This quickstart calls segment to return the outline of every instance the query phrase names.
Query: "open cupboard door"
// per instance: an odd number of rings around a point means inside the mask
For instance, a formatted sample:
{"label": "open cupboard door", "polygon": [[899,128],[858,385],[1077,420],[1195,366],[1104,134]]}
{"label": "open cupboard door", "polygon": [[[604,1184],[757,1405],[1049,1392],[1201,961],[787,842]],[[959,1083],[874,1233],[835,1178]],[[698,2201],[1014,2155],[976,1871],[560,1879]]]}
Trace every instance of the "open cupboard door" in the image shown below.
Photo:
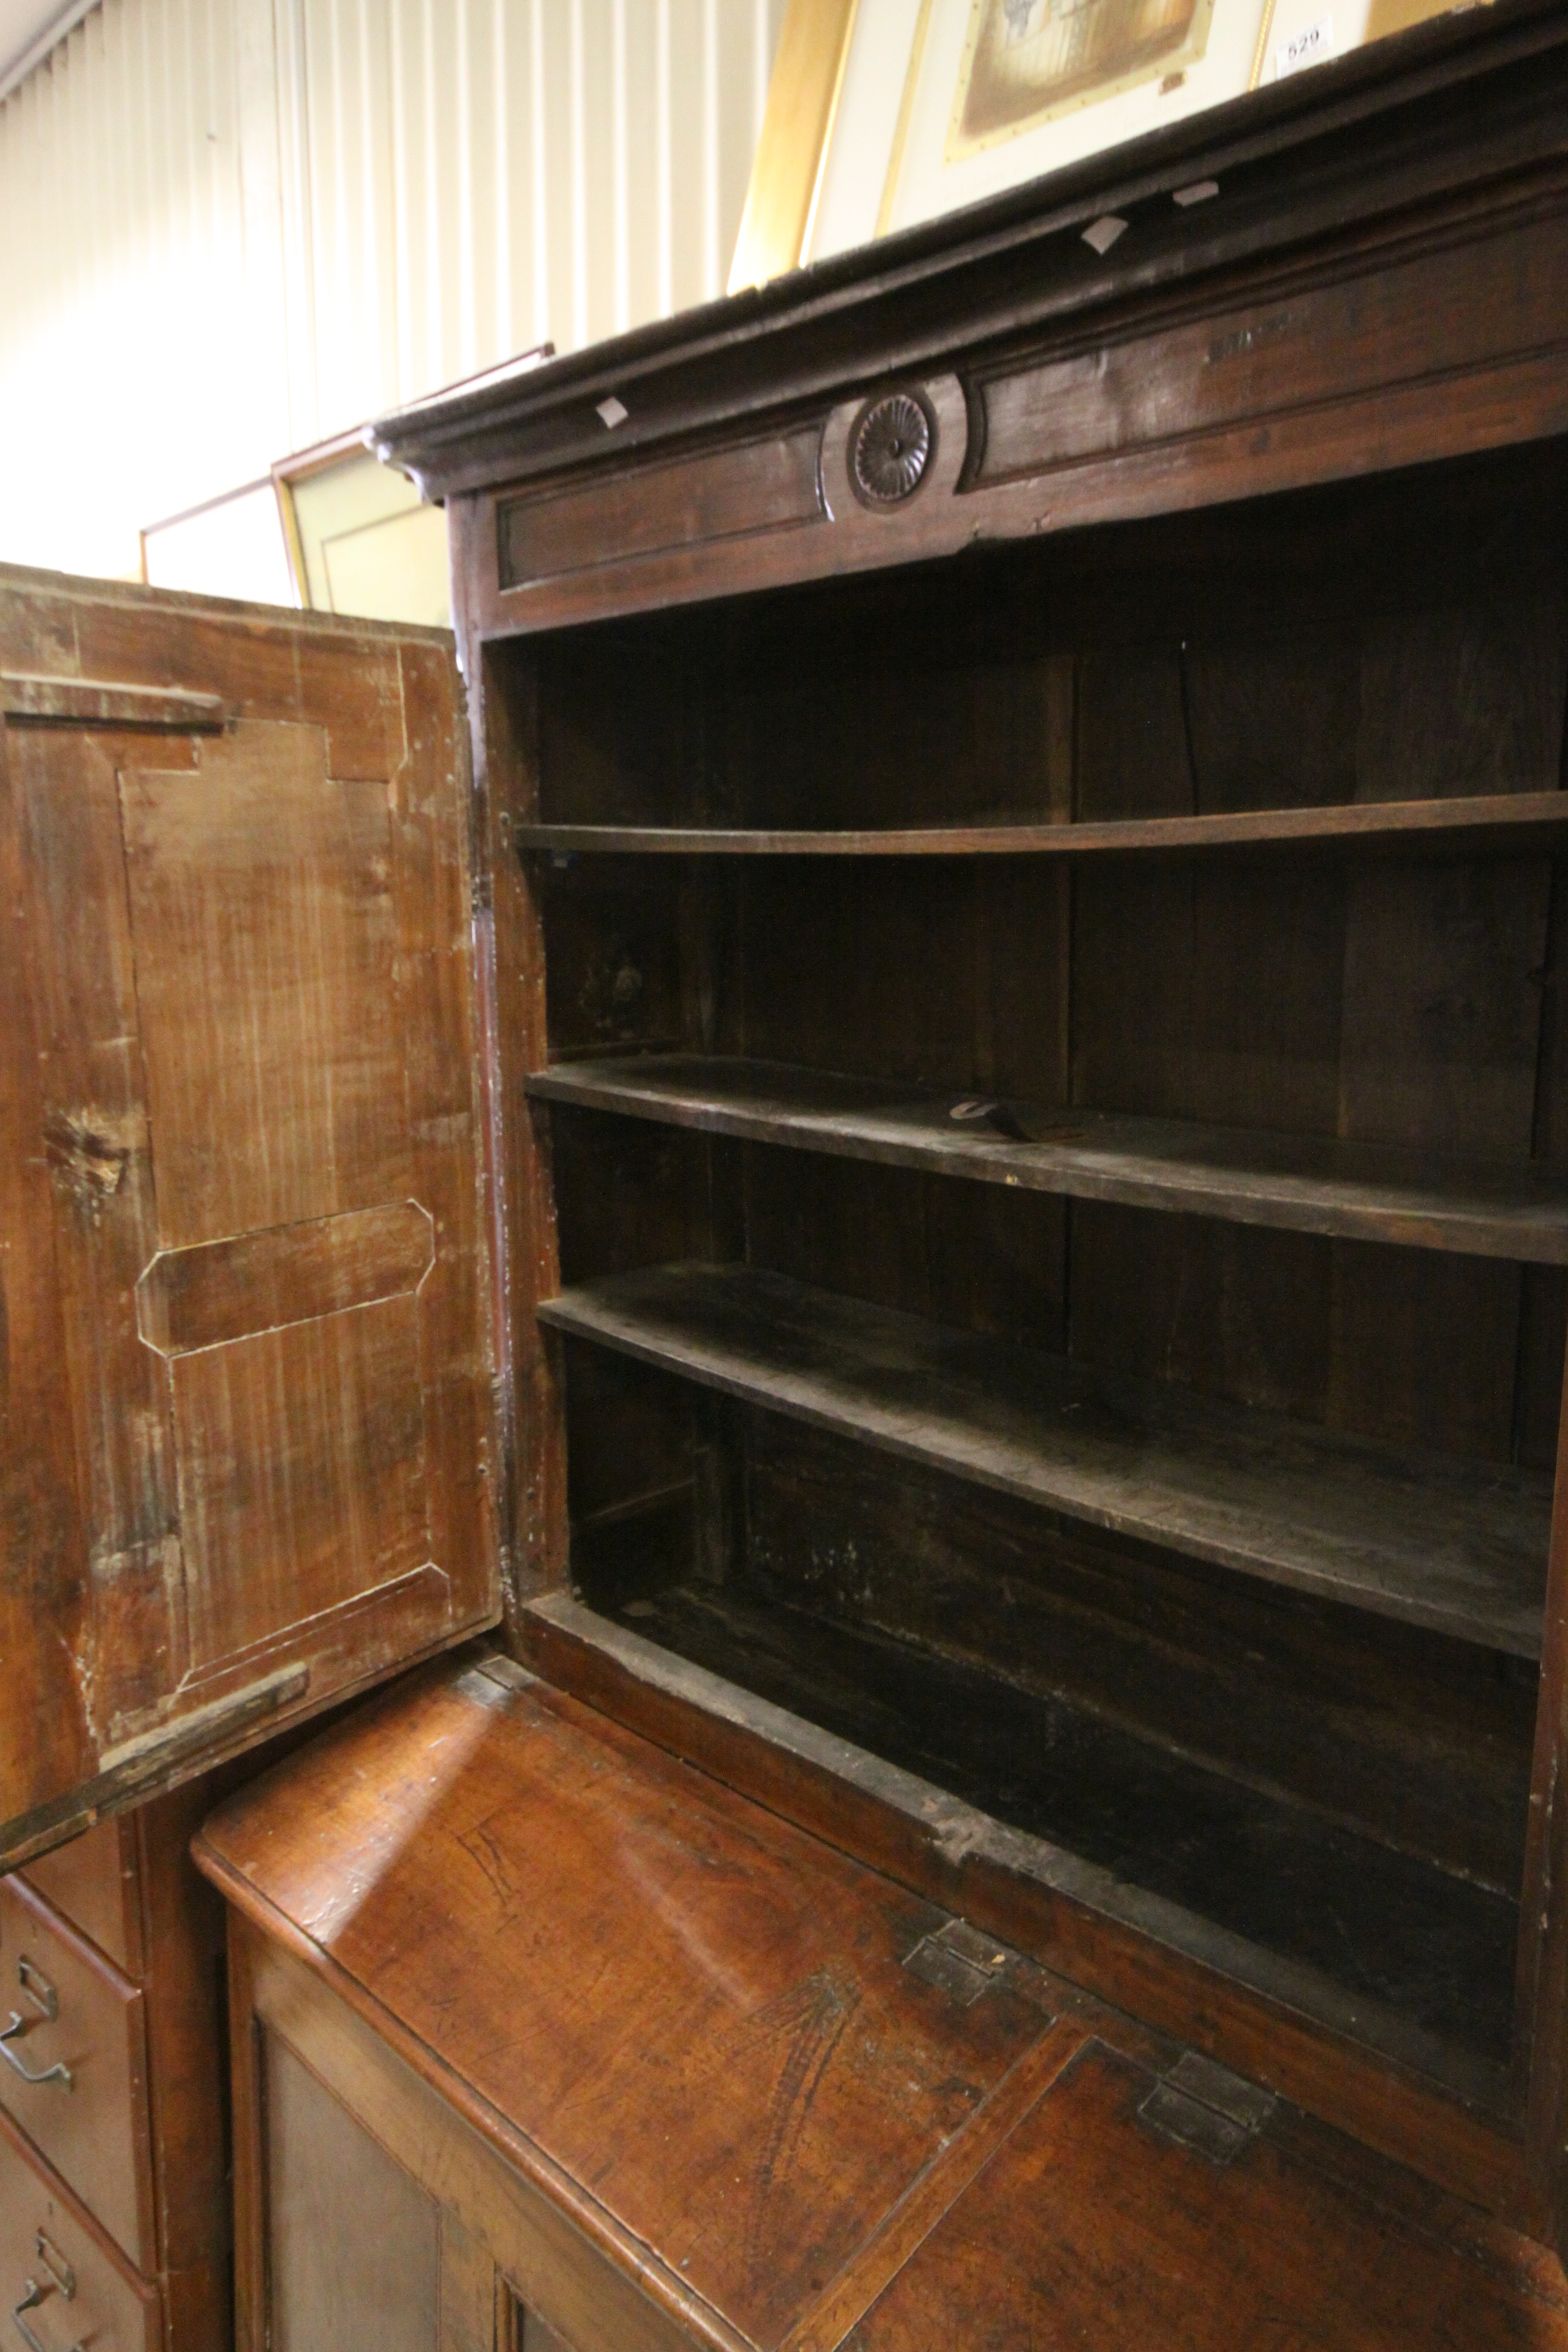
{"label": "open cupboard door", "polygon": [[0,576],[0,877],[6,926],[0,979],[0,1868],[495,1619],[500,1595],[492,1514],[465,736],[449,640],[15,573]]}

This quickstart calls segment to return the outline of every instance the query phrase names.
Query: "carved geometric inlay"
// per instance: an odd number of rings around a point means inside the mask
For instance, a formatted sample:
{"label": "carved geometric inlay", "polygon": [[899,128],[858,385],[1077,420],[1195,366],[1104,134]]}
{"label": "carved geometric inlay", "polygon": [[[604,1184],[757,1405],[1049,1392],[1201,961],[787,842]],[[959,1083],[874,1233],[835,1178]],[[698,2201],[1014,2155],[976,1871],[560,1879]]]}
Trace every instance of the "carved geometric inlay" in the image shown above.
{"label": "carved geometric inlay", "polygon": [[849,436],[849,467],[856,491],[869,503],[880,506],[895,505],[914,493],[926,471],[935,447],[935,422],[922,400],[913,394],[901,392],[885,395],[867,404],[856,418]]}

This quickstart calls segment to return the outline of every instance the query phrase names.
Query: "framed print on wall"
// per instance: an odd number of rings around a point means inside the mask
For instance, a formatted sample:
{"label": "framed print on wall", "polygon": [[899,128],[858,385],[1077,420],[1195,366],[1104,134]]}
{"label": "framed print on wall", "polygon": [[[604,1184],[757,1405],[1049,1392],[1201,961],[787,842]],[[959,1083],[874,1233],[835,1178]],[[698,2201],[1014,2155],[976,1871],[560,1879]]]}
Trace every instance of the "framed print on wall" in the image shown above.
{"label": "framed print on wall", "polygon": [[275,464],[273,482],[300,604],[304,607],[367,618],[446,627],[451,622],[445,509],[424,504],[411,482],[379,461],[366,447],[358,428]]}
{"label": "framed print on wall", "polygon": [[790,0],[730,286],[734,289],[924,220],[1125,142],[1446,11],[1456,0]]}
{"label": "framed print on wall", "polygon": [[1251,87],[1260,63],[1270,0],[923,0],[874,227],[878,234],[942,213],[1237,97]]}

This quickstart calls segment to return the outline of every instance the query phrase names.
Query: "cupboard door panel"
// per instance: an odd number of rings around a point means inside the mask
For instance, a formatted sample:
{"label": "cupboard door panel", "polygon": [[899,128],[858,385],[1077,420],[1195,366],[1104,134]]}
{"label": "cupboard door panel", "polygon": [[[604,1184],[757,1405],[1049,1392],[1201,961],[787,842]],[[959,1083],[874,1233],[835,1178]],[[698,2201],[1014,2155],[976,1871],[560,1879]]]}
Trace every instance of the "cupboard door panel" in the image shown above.
{"label": "cupboard door panel", "polygon": [[269,2299],[267,2343],[279,2352],[439,2352],[441,2219],[437,2206],[282,2043],[270,2037],[265,2044],[266,2246]]}
{"label": "cupboard door panel", "polygon": [[253,1650],[293,1617],[323,1612],[426,1571],[444,1584],[430,1560],[425,1504],[426,1459],[419,1368],[417,1301],[408,1295],[355,1311],[302,1322],[180,1357],[169,1366],[185,1535],[187,1670],[204,1675]]}
{"label": "cupboard door panel", "polygon": [[[0,671],[28,670],[28,691],[0,686],[11,862],[30,993],[7,1032],[4,1110],[34,1295],[7,1306],[14,1328],[32,1329],[25,1409],[54,1430],[53,1523],[7,1497],[7,1540],[46,1638],[19,1644],[6,1713],[27,1735],[14,1759],[0,1746],[0,1866],[44,1848],[102,1809],[199,1770],[277,1724],[494,1620],[499,1594],[490,1517],[466,776],[454,665],[442,644],[151,599],[77,598],[76,647],[113,647],[118,685],[38,693],[69,635],[45,609],[70,597],[11,598],[0,576]],[[38,659],[16,658],[28,624],[41,641]]]}
{"label": "cupboard door panel", "polygon": [[150,1120],[157,1140],[158,1236],[170,1248],[304,1221],[401,1198],[408,1188],[410,1147],[398,1018],[390,795],[385,780],[337,782],[330,777],[323,729],[251,720],[202,750],[198,771],[122,775],[123,830]]}

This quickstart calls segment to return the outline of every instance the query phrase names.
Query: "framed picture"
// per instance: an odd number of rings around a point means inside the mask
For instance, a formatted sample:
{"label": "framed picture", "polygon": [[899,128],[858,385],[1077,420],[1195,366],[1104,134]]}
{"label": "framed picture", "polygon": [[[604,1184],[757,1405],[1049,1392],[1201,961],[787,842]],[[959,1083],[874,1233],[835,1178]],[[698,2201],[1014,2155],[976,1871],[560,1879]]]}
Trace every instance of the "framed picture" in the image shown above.
{"label": "framed picture", "polygon": [[280,462],[273,468],[273,486],[299,602],[306,607],[369,618],[445,626],[451,621],[445,510],[424,505],[412,484],[371,455],[357,429]]}
{"label": "framed picture", "polygon": [[271,479],[266,477],[141,530],[141,576],[145,584],[265,603],[291,604],[298,601]]}
{"label": "framed picture", "polygon": [[731,283],[735,288],[972,202],[1239,96],[1246,91],[1442,13],[1456,0],[789,0]]}
{"label": "framed picture", "polygon": [[1208,56],[1217,0],[974,0],[959,64],[943,156],[945,162],[955,162],[1038,126],[1088,109],[1158,80],[1172,95],[1187,88],[1190,71]]}
{"label": "framed picture", "polygon": [[[867,222],[859,176],[833,173],[825,183],[821,251],[923,220],[1212,107],[1249,90],[1260,66],[1270,0],[921,0],[909,47],[902,94],[873,215]],[[866,0],[857,13],[856,41],[875,34],[880,0]]]}

